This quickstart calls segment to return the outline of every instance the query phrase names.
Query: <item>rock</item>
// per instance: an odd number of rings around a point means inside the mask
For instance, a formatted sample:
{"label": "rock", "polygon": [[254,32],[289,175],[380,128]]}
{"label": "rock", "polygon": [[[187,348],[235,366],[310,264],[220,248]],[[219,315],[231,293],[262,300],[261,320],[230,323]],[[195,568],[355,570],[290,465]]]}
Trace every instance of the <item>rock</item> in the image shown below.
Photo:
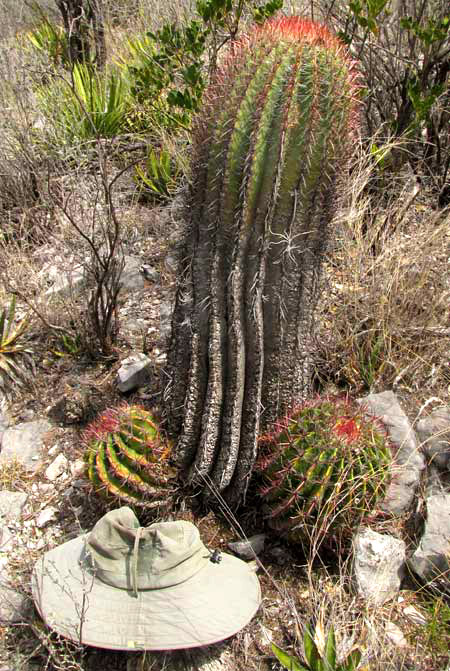
{"label": "rock", "polygon": [[43,419],[30,422],[21,423],[7,429],[3,435],[2,448],[0,455],[0,463],[10,462],[16,460],[24,465],[27,470],[34,471],[38,469],[41,465],[41,454],[45,435],[51,430],[52,426],[48,421]]}
{"label": "rock", "polygon": [[407,641],[403,633],[399,627],[391,621],[387,621],[385,624],[385,630],[387,638],[395,645],[400,648],[404,648],[408,646]]}
{"label": "rock", "polygon": [[426,520],[423,534],[416,550],[409,561],[410,568],[425,581],[431,581],[437,578],[450,583],[450,493],[437,493],[428,497],[426,501]]}
{"label": "rock", "polygon": [[79,264],[76,264],[71,267],[64,267],[64,268],[52,265],[44,269],[48,279],[53,280],[53,284],[44,294],[49,297],[57,295],[62,296],[67,296],[81,289],[86,284],[86,274],[84,266]]}
{"label": "rock", "polygon": [[403,609],[403,612],[406,617],[413,622],[421,626],[425,626],[427,624],[427,620],[425,616],[413,606],[409,605]]}
{"label": "rock", "polygon": [[7,552],[12,549],[13,543],[12,544],[13,537],[7,526],[0,526],[0,554]]}
{"label": "rock", "polygon": [[55,507],[51,506],[45,508],[41,511],[36,519],[36,525],[38,528],[42,528],[50,522],[55,521],[58,511]]}
{"label": "rock", "polygon": [[238,556],[245,560],[252,560],[257,555],[263,551],[266,537],[266,534],[256,534],[243,541],[232,542],[228,543],[228,548]]}
{"label": "rock", "polygon": [[358,593],[367,600],[376,605],[380,605],[393,598],[397,595],[405,570],[405,561],[406,549],[404,541],[386,535],[382,535],[368,528],[362,528],[356,535],[354,541],[354,559],[353,566],[354,578]]}
{"label": "rock", "polygon": [[430,462],[442,470],[450,470],[450,407],[440,407],[431,412],[429,416],[417,422],[416,428],[423,451]]}
{"label": "rock", "polygon": [[142,264],[140,270],[146,280],[153,283],[159,283],[161,276],[159,271],[153,267],[147,264]]}
{"label": "rock", "polygon": [[120,369],[118,371],[117,377],[118,387],[121,392],[126,392],[142,386],[148,383],[151,378],[151,361],[147,356],[142,353],[137,353],[122,361]]}
{"label": "rock", "polygon": [[136,291],[145,287],[145,277],[141,270],[142,264],[140,257],[126,256],[124,258],[125,263],[120,280],[122,289],[129,291]]}
{"label": "rock", "polygon": [[170,337],[171,329],[171,325],[173,310],[173,304],[169,301],[162,301],[160,305],[160,336],[162,340],[166,340]]}
{"label": "rock", "polygon": [[18,521],[21,517],[24,506],[28,496],[25,492],[13,492],[5,490],[0,491],[0,522],[9,523],[14,521]]}
{"label": "rock", "polygon": [[64,454],[59,454],[55,459],[48,467],[45,472],[45,475],[48,480],[53,481],[55,480],[67,470],[68,466],[68,461]]}
{"label": "rock", "polygon": [[84,475],[86,471],[86,465],[85,461],[81,459],[78,459],[73,462],[70,463],[70,469],[71,475],[75,478],[77,478]]}
{"label": "rock", "polygon": [[16,591],[11,585],[7,570],[4,567],[0,569],[0,623],[4,625],[13,624],[23,620],[28,610],[28,600],[26,596]]}
{"label": "rock", "polygon": [[387,512],[397,515],[405,513],[410,507],[414,499],[415,493],[420,481],[421,473],[425,466],[425,460],[419,449],[417,438],[407,417],[400,405],[395,394],[391,390],[376,394],[371,394],[357,401],[372,414],[380,418],[385,426],[395,450],[392,468],[392,476],[382,507]]}

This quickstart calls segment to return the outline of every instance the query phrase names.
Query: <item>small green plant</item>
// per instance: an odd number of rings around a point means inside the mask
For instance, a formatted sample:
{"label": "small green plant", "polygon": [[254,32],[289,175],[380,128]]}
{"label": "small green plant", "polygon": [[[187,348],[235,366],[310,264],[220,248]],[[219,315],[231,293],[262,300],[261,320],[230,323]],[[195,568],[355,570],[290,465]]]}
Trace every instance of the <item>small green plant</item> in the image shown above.
{"label": "small green plant", "polygon": [[283,667],[289,671],[355,671],[360,663],[361,657],[361,653],[359,649],[352,650],[344,661],[337,662],[336,643],[333,625],[331,625],[328,634],[322,653],[320,652],[313,633],[310,626],[306,624],[303,641],[305,664],[301,662],[298,658],[292,656],[285,652],[272,642],[272,650],[276,657]]}
{"label": "small green plant", "polygon": [[341,542],[349,539],[355,528],[384,495],[391,455],[386,435],[376,419],[368,417],[360,406],[346,398],[325,397],[310,401],[295,409],[284,419],[276,425],[274,431],[260,438],[262,455],[257,466],[262,473],[264,484],[260,492],[268,507],[270,524],[284,533],[291,540],[303,543],[314,538],[316,544],[324,539]]}
{"label": "small green plant", "polygon": [[6,395],[10,395],[12,389],[14,385],[21,386],[27,378],[27,368],[32,365],[31,355],[33,354],[32,350],[20,341],[27,330],[29,323],[27,316],[23,318],[15,325],[16,298],[12,297],[9,307],[3,309],[0,313],[0,389]]}
{"label": "small green plant", "polygon": [[42,21],[39,26],[30,31],[26,37],[36,51],[46,56],[52,65],[65,67],[69,65],[68,46],[67,38],[63,29],[49,20],[45,15],[42,15]]}
{"label": "small green plant", "polygon": [[46,85],[38,89],[37,93],[41,109],[55,127],[61,138],[73,142],[89,140],[98,137],[114,137],[126,128],[127,121],[126,116],[129,100],[129,95],[127,85],[119,72],[100,73],[96,71],[89,65],[78,63],[72,69],[72,83],[62,82],[60,78],[56,78]]}
{"label": "small green plant", "polygon": [[156,423],[151,413],[136,405],[124,405],[118,408],[105,410],[84,432],[84,442],[87,446],[86,457],[89,477],[96,491],[103,492],[128,504],[144,508],[153,508],[162,507],[168,503],[168,495],[172,489],[170,483],[177,473],[168,464],[170,448],[162,439]]}
{"label": "small green plant", "polygon": [[144,168],[140,165],[136,165],[134,180],[140,190],[140,195],[147,199],[157,202],[163,202],[168,200],[173,194],[176,188],[178,181],[181,176],[181,170],[172,159],[170,153],[163,148],[159,149],[150,148]]}

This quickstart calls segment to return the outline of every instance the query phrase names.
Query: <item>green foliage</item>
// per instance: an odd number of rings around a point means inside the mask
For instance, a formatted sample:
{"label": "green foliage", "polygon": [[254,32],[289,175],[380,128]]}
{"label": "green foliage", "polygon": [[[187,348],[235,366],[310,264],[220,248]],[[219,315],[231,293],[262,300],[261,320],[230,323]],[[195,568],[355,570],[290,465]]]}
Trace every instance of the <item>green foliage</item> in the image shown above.
{"label": "green foliage", "polygon": [[88,467],[88,475],[96,491],[103,492],[128,504],[144,508],[156,508],[168,503],[168,496],[171,490],[170,481],[174,478],[176,473],[168,464],[169,446],[163,442],[157,424],[150,413],[138,405],[124,405],[118,408],[105,410],[86,430],[83,439],[87,447],[86,460]]}
{"label": "green foliage", "polygon": [[260,494],[268,504],[270,524],[286,534],[291,540],[304,542],[310,539],[314,533],[322,539],[345,541],[350,537],[355,528],[384,495],[391,455],[385,432],[375,418],[368,417],[360,406],[346,398],[325,397],[308,402],[292,411],[286,418],[277,424],[273,432],[262,437],[260,441],[262,453],[258,466],[265,482]]}
{"label": "green foliage", "polygon": [[283,4],[283,0],[272,0],[261,6],[251,0],[197,0],[196,7],[198,17],[183,25],[165,23],[156,33],[148,32],[145,37],[135,39],[129,46],[135,62],[127,66],[131,83],[131,92],[139,102],[144,103],[150,101],[164,118],[164,126],[168,128],[189,127],[193,115],[200,109],[203,93],[207,83],[206,63],[208,59],[210,74],[215,70],[219,50],[231,39],[236,37],[244,9],[250,9],[253,13],[255,20],[261,21],[273,15]]}
{"label": "green foliage", "polygon": [[41,24],[29,32],[26,36],[28,40],[36,51],[45,55],[53,66],[68,66],[70,62],[68,54],[68,45],[67,38],[63,29],[51,21],[43,14]]}
{"label": "green foliage", "polygon": [[162,148],[158,149],[150,148],[145,166],[137,165],[135,169],[135,175],[134,179],[140,190],[140,195],[151,201],[158,202],[163,202],[168,200],[173,194],[176,188],[178,181],[181,176],[181,170],[172,159],[171,155],[166,149]]}
{"label": "green foliage", "polygon": [[288,654],[281,649],[276,644],[272,643],[272,650],[276,657],[283,667],[289,671],[356,671],[361,659],[361,653],[359,649],[353,650],[349,654],[345,660],[338,663],[336,655],[336,643],[333,625],[330,626],[322,656],[320,653],[311,629],[308,624],[305,628],[303,643],[306,666],[299,659]]}
{"label": "green foliage", "polygon": [[37,92],[39,102],[42,110],[53,126],[59,138],[70,143],[88,140],[99,137],[113,137],[125,129],[127,124],[126,113],[129,103],[129,92],[125,81],[118,72],[100,73],[88,65],[79,63],[73,66],[71,84],[60,77],[56,77],[48,84],[39,88]]}
{"label": "green foliage", "polygon": [[29,322],[27,316],[15,323],[16,300],[14,296],[11,300],[9,307],[3,309],[0,313],[0,389],[5,395],[9,396],[14,385],[21,386],[27,378],[27,367],[31,366],[31,360],[32,350],[20,341],[26,332],[28,327]]}

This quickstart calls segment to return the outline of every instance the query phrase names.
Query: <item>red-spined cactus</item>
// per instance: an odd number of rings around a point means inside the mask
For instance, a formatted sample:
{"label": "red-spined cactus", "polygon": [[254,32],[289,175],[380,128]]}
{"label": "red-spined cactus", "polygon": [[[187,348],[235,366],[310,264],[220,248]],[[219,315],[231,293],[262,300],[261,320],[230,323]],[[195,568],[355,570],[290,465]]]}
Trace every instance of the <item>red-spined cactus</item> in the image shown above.
{"label": "red-spined cactus", "polygon": [[392,454],[387,435],[379,420],[369,415],[357,403],[346,398],[324,397],[303,404],[292,411],[281,421],[276,423],[273,431],[260,438],[261,453],[255,469],[261,473],[264,483],[260,489],[270,526],[280,531],[290,540],[305,542],[323,540],[335,536],[341,541],[349,538],[362,519],[372,511],[385,494]]}
{"label": "red-spined cactus", "polygon": [[88,475],[96,491],[102,491],[126,504],[142,508],[159,508],[168,504],[172,481],[176,474],[175,469],[168,464],[170,449],[162,440],[157,424],[151,414],[139,405],[124,405],[119,407],[105,410],[84,432],[83,441],[86,446],[86,460],[88,467]]}
{"label": "red-spined cactus", "polygon": [[179,280],[168,361],[169,384],[167,390],[169,423],[174,436],[178,438],[174,456],[189,472],[189,478],[202,484],[208,479],[234,507],[242,501],[256,456],[258,432],[306,395],[309,386],[312,318],[317,295],[319,270],[336,201],[337,184],[346,171],[347,161],[357,128],[357,74],[344,46],[322,25],[293,17],[266,22],[232,45],[228,56],[206,93],[206,100],[194,131],[191,186],[186,209],[186,232],[180,255]]}

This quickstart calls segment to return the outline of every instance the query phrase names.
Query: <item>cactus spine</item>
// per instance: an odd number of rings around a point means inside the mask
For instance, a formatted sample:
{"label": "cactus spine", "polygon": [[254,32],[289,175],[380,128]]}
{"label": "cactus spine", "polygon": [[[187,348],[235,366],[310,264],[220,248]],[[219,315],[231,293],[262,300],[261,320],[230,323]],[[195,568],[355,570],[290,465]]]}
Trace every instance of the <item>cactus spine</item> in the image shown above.
{"label": "cactus spine", "polygon": [[88,466],[88,476],[97,491],[103,491],[127,504],[144,508],[157,508],[167,504],[170,491],[170,480],[177,473],[168,465],[169,448],[164,444],[151,414],[139,406],[133,405],[125,405],[119,408],[106,410],[87,429],[84,435],[84,441],[87,446],[86,459]]}
{"label": "cactus spine", "polygon": [[359,405],[344,398],[325,397],[304,403],[275,425],[275,430],[260,438],[261,454],[255,468],[261,472],[264,483],[260,493],[265,502],[270,526],[285,534],[289,540],[304,542],[323,540],[334,536],[341,541],[348,540],[357,525],[374,507],[384,497],[391,459],[391,448],[384,429],[376,419],[366,414]]}
{"label": "cactus spine", "polygon": [[242,502],[255,458],[261,419],[263,427],[305,396],[309,383],[310,336],[321,259],[333,210],[338,176],[343,172],[356,119],[356,72],[342,45],[322,26],[293,17],[267,22],[233,45],[227,60],[207,92],[204,108],[198,119],[194,136],[191,188],[186,210],[186,227],[168,363],[170,382],[167,391],[168,411],[172,432],[178,439],[175,455],[180,465],[188,469],[190,479],[201,483],[207,476],[233,507]]}

